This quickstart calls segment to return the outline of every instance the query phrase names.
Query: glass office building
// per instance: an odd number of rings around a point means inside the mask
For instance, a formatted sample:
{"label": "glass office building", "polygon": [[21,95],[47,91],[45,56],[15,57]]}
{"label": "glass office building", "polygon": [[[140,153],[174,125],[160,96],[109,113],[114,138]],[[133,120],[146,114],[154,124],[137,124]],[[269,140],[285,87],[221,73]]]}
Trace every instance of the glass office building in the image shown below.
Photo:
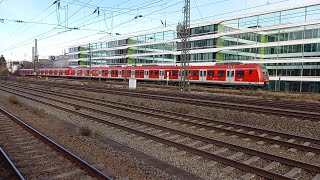
{"label": "glass office building", "polygon": [[[191,64],[208,64],[220,62],[230,62],[259,63],[265,65],[269,71],[271,83],[268,89],[272,90],[314,92],[320,92],[320,3],[313,3],[299,6],[240,16],[233,18],[219,20],[215,20],[191,25],[190,32],[190,60]],[[181,59],[181,40],[178,38],[177,27],[170,27],[168,28],[143,34],[135,34],[115,39],[109,41],[90,43],[90,53],[89,52],[89,45],[69,48],[69,52],[70,62],[74,65],[86,65],[91,54],[93,64],[101,65],[166,64],[179,63]]]}

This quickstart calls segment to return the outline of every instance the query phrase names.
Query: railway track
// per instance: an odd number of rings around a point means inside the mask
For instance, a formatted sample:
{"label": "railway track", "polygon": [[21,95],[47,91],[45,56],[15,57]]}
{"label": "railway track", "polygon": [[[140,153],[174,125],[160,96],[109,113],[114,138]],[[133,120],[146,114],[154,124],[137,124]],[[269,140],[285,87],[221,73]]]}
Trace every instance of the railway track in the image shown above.
{"label": "railway track", "polygon": [[0,149],[0,179],[18,179],[23,180],[25,179],[20,172],[16,167],[12,161],[1,147]]}
{"label": "railway track", "polygon": [[[319,103],[307,103],[309,104],[296,102],[295,103],[285,102],[275,102],[274,100],[264,99],[263,100],[259,99],[248,98],[244,99],[240,97],[232,97],[215,95],[213,94],[209,96],[208,95],[194,94],[184,94],[172,92],[156,92],[156,94],[161,95],[175,97],[182,97],[194,99],[207,100],[222,102],[226,102],[242,104],[244,103],[250,105],[258,105],[262,106],[279,108],[300,110],[312,112],[319,112],[320,108]],[[110,90],[116,90],[121,91],[132,92],[132,90],[125,89],[107,88],[105,89]],[[138,91],[145,94],[154,94],[155,92],[141,90]],[[55,84],[69,85],[71,84],[63,83],[57,83]],[[38,81],[31,81],[34,82],[40,82]],[[83,82],[89,82],[87,81],[80,81]],[[166,88],[165,86],[162,88]],[[123,84],[126,85],[128,84]]]}
{"label": "railway track", "polygon": [[[32,100],[39,102],[64,111],[85,117],[93,121],[95,121],[147,138],[179,149],[199,156],[208,159],[208,163],[214,164],[219,162],[225,165],[223,169],[225,171],[232,171],[233,167],[239,169],[245,172],[242,176],[244,177],[252,177],[254,173],[262,177],[278,179],[291,179],[297,176],[301,176],[305,178],[304,174],[308,174],[308,179],[319,179],[320,167],[315,165],[263,152],[233,144],[228,143],[181,131],[167,127],[142,121],[129,115],[125,115],[117,113],[111,113],[106,111],[100,110],[92,105],[85,103],[78,104],[67,100],[63,100],[63,97],[57,98],[45,96],[38,93],[32,93],[15,89],[6,90],[6,91],[21,96],[27,97]],[[285,166],[281,173],[272,171],[279,166]],[[74,110],[74,106],[81,106],[81,111]],[[118,120],[111,121],[106,117],[116,117]],[[47,101],[54,101],[60,103],[60,105],[50,103]],[[20,93],[15,93],[12,91],[17,91]],[[300,151],[308,151],[302,149]]]}
{"label": "railway track", "polygon": [[5,149],[12,161],[19,170],[24,178],[29,179],[83,179],[81,178],[90,179],[112,179],[84,161],[76,156],[72,153],[55,142],[51,140],[41,133],[7,111],[1,108],[0,111],[0,145]]}
{"label": "railway track", "polygon": [[295,148],[290,150],[296,149],[315,153],[320,154],[320,140],[314,138],[295,135],[286,133],[247,126],[229,122],[225,122],[221,120],[217,120],[206,118],[196,117],[180,113],[155,109],[149,107],[141,106],[137,105],[128,107],[126,103],[117,102],[87,97],[83,98],[82,96],[75,94],[59,92],[60,93],[51,92],[46,89],[34,88],[29,88],[15,85],[14,88],[22,88],[36,92],[42,93],[45,95],[51,95],[61,97],[92,104],[101,106],[111,108],[115,110],[121,109],[121,110],[143,115],[147,115],[154,118],[158,118],[164,120],[169,124],[177,123],[195,127],[199,129],[203,128],[207,130],[215,131],[219,133],[225,133],[231,136],[236,136],[253,139],[257,141],[280,145],[289,148]]}
{"label": "railway track", "polygon": [[[315,104],[307,105],[298,105],[282,103],[277,103],[270,101],[262,101],[256,100],[252,101],[245,99],[245,102],[243,99],[235,100],[234,99],[232,103],[227,101],[232,101],[230,98],[223,98],[218,96],[212,97],[215,100],[210,100],[210,97],[206,96],[205,97],[192,95],[176,94],[168,94],[160,92],[140,92],[121,89],[103,88],[84,87],[73,85],[68,84],[52,83],[44,83],[36,81],[30,81],[33,83],[39,85],[43,85],[55,87],[66,88],[70,88],[74,89],[102,93],[106,93],[119,95],[123,95],[133,97],[144,98],[181,103],[190,104],[207,107],[210,106],[217,108],[229,109],[241,111],[246,111],[264,114],[271,115],[282,116],[301,119],[312,121],[320,121],[320,107]],[[26,82],[24,81],[19,81],[20,82]]]}

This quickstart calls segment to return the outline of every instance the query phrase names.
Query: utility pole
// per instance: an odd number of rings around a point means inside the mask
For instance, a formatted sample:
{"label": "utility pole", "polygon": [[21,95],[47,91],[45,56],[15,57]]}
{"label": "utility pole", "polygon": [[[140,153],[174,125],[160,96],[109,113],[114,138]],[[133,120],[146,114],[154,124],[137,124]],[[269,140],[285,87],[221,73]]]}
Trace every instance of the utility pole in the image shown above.
{"label": "utility pole", "polygon": [[89,78],[91,81],[92,69],[92,65],[91,52],[91,43],[89,43]]}
{"label": "utility pole", "polygon": [[35,39],[34,54],[34,74],[35,72],[37,76],[37,68],[38,56],[37,43],[37,39]]}
{"label": "utility pole", "polygon": [[36,48],[32,47],[32,58],[34,73],[35,71],[35,49]]}
{"label": "utility pole", "polygon": [[180,35],[182,45],[181,62],[181,67],[180,71],[181,73],[179,86],[181,91],[184,92],[188,91],[189,82],[189,78],[187,78],[189,75],[189,66],[190,56],[189,51],[190,43],[189,45],[190,39],[190,0],[185,0],[183,11],[184,15],[184,20],[182,26],[180,23],[178,26],[178,32]]}

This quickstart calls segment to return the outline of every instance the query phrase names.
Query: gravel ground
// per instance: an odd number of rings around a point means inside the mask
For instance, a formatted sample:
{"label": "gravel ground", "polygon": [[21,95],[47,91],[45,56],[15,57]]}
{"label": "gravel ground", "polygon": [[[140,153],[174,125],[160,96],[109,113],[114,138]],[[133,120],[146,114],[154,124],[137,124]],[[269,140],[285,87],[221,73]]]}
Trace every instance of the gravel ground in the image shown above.
{"label": "gravel ground", "polygon": [[[262,99],[268,99],[278,101],[298,102],[313,103],[320,103],[320,95],[313,93],[306,93],[284,92],[277,92],[250,90],[246,90],[227,89],[212,87],[203,87],[192,85],[190,87],[191,93],[196,94],[200,94],[209,96],[211,95],[228,96],[245,98]],[[77,85],[82,84],[89,84],[93,86],[102,87],[111,87],[127,89],[128,87],[128,83],[121,81],[111,81],[113,80],[106,81],[102,81],[102,83],[95,81],[89,82],[85,80],[65,79],[61,78],[57,79],[58,78],[51,78],[47,79],[43,78],[37,79],[33,78],[33,80],[56,82],[68,83]],[[179,92],[178,86],[170,86],[158,85],[147,83],[139,82],[136,89],[145,90],[157,91],[174,92]],[[25,79],[30,79],[30,77],[26,77]]]}
{"label": "gravel ground", "polygon": [[[199,107],[191,105],[182,104],[153,100],[147,100],[138,98],[122,96],[94,93],[56,88],[51,88],[54,90],[78,94],[86,96],[103,98],[114,101],[124,102],[131,105],[137,104],[165,110],[169,110],[181,113],[185,113],[196,116],[212,118],[217,118],[223,121],[228,121],[240,124],[245,124],[262,128],[269,129],[313,137],[319,138],[320,134],[319,123],[312,122],[273,116],[261,115],[253,113],[226,110],[210,107]],[[83,126],[89,126],[94,130],[106,136],[136,149],[140,150],[171,163],[179,167],[186,169],[207,179],[219,178],[221,169],[219,166],[209,167],[202,162],[195,164],[193,157],[188,154],[185,155],[185,159],[181,161],[180,151],[174,151],[168,147],[164,148],[160,153],[153,147],[148,147],[151,143],[138,142],[140,143],[134,143],[131,141],[132,137],[124,137],[116,130],[112,128],[105,128],[98,125],[93,125],[84,120],[80,124]],[[241,144],[248,147],[272,153],[276,151],[282,156],[299,159],[314,163],[319,165],[319,157],[309,156],[305,156],[305,154],[300,152],[292,153],[287,151],[287,148],[270,148],[269,146],[259,145],[254,141],[248,141],[240,140]],[[146,121],[160,124],[165,126],[172,127],[192,133],[195,133],[214,138],[228,142],[239,143],[239,139],[226,136],[218,136],[215,134],[183,127],[178,125],[171,124],[150,118],[146,118]],[[59,117],[71,123],[77,124],[80,118],[67,116],[68,117]],[[232,174],[227,177],[231,179],[236,177]],[[40,105],[38,109],[44,109]],[[60,114],[56,112],[52,114]],[[165,149],[169,148],[169,152]],[[206,172],[209,168],[210,172]],[[217,172],[213,174],[212,172]]]}
{"label": "gravel ground", "polygon": [[[220,177],[221,179],[221,175],[214,174],[213,176],[208,176],[206,171],[197,171],[198,166],[199,167],[202,167],[199,165],[204,163],[199,162],[201,163],[198,165],[196,165],[197,168],[196,168],[189,169],[191,171],[203,177],[210,179]],[[174,124],[169,124],[166,122],[162,122],[158,120],[155,121],[151,123],[159,124],[164,123],[162,125],[170,127],[175,126]],[[137,143],[132,144],[132,142],[126,142],[128,141],[128,140],[124,139],[126,140],[119,139],[125,142],[122,143],[125,143],[131,146],[137,148]],[[233,171],[233,173],[226,175],[232,179],[238,175],[240,173],[234,173],[237,171]],[[288,170],[284,167],[282,168],[280,167],[275,170],[277,172],[287,172]],[[218,137],[218,136],[211,133],[210,133],[206,135],[208,136],[214,136],[212,137],[217,138],[221,140],[221,137]],[[214,171],[216,172],[220,172],[222,168],[222,166],[218,166]],[[165,149],[160,152],[165,152],[166,156],[171,153],[172,155],[172,152],[169,152],[169,153],[165,150],[169,147],[166,147]],[[148,118],[141,118],[145,121],[152,121],[152,119]],[[93,127],[93,129],[97,130],[98,128],[98,132],[100,129],[101,131],[101,127]],[[194,132],[191,132],[196,134],[200,132],[194,128]],[[102,133],[106,131],[111,131],[109,130],[104,130],[102,129],[102,131],[99,133]],[[190,128],[188,128],[184,131],[189,132],[190,132]],[[185,163],[183,167],[186,169],[188,169],[188,163],[186,168],[185,166]],[[154,149],[149,153],[153,153],[153,151],[157,151]],[[147,145],[143,144],[142,147],[144,147]],[[175,127],[175,128],[179,129],[179,126]],[[251,147],[253,145],[249,143],[250,144],[249,147]],[[164,158],[166,160],[169,162],[171,161],[169,160]],[[159,158],[164,159],[161,157],[156,156]],[[130,136],[129,141],[132,139],[131,138],[131,137]],[[273,150],[271,149],[270,151],[274,151],[274,148]],[[194,159],[192,162],[195,163]],[[183,159],[187,158],[189,157],[185,157]],[[205,132],[207,131],[203,131],[201,132]],[[144,151],[147,149],[143,149]],[[191,158],[195,158],[193,157],[191,156]],[[205,168],[206,170],[209,168]],[[90,126],[90,124],[87,125]],[[117,132],[114,133],[117,134]],[[234,138],[231,139],[234,140]],[[177,156],[177,155],[178,154],[174,155]],[[212,169],[209,170],[212,171]]]}
{"label": "gravel ground", "polygon": [[[143,152],[147,154],[186,170],[206,179],[215,179],[220,177],[223,173],[222,169],[226,166],[219,164],[212,166],[208,164],[204,164],[203,161],[197,161],[193,158],[196,156],[188,154],[180,155],[181,151],[172,148],[164,145],[159,145],[159,143],[152,142],[140,140],[138,136],[132,136],[132,134],[124,133],[114,128],[107,127],[107,126],[96,123],[91,122],[84,118],[75,116],[68,113],[62,112],[53,108],[48,107],[44,105],[40,105],[28,100],[24,100],[20,98],[19,100],[24,103],[32,105],[35,108],[45,112],[52,115],[56,115],[58,118],[63,119],[68,122],[83,127],[89,127],[91,130],[111,139]],[[233,179],[239,175],[235,173],[235,171],[231,172],[226,179]]]}
{"label": "gravel ground", "polygon": [[210,118],[216,120],[232,122],[239,124],[243,124],[255,127],[264,128],[264,129],[278,131],[316,138],[320,138],[320,130],[319,128],[320,122],[316,122],[292,118],[282,117],[271,115],[258,114],[254,113],[244,112],[233,110],[216,108],[212,107],[201,107],[193,105],[183,104],[178,103],[161,101],[149,99],[146,102],[146,99],[126,96],[114,95],[99,93],[65,89],[57,88],[52,88],[52,90],[78,94],[80,95],[97,98],[104,98],[104,99],[116,102],[122,102],[126,103],[130,105],[137,105],[151,107],[157,109],[171,111],[180,113],[184,113],[190,115],[198,117],[203,117]]}
{"label": "gravel ground", "polygon": [[[86,159],[89,163],[93,164],[101,170],[113,176],[117,179],[147,179],[145,180],[154,179],[178,179],[170,175],[136,159],[129,154],[118,151],[110,147],[106,144],[101,143],[91,138],[84,136],[80,136],[78,132],[71,131],[65,127],[62,122],[57,119],[53,120],[48,112],[53,112],[50,108],[46,108],[42,105],[38,105],[31,101],[26,101],[21,98],[17,98],[21,104],[15,105],[7,101],[6,93],[1,92],[0,97],[0,106],[14,112],[32,126],[39,129],[50,137],[62,144],[67,148],[71,150],[81,158]],[[70,118],[64,116],[65,120]],[[54,113],[51,113],[51,115],[58,115]]]}

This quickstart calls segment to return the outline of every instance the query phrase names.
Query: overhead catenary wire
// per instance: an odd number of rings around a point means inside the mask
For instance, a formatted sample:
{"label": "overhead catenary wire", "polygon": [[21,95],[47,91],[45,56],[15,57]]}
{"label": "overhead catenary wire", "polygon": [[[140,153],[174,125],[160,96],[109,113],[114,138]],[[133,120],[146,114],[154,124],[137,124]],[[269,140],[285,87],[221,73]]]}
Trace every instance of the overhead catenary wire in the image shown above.
{"label": "overhead catenary wire", "polygon": [[[57,26],[57,27],[45,32],[31,38],[21,42],[8,48],[1,51],[1,52],[5,52],[19,47],[24,46],[28,44],[33,43],[33,40],[36,38],[43,39],[42,36],[55,30],[60,26]],[[82,9],[84,8],[82,6],[81,8],[70,16],[67,18],[70,19],[72,17]],[[56,36],[54,35],[49,35],[51,36],[47,36],[49,37]],[[87,3],[89,3],[93,0],[91,0]],[[148,1],[148,3],[151,2],[153,1]],[[126,2],[130,1],[128,0],[126,1],[124,2]],[[146,3],[141,3],[144,4]],[[62,23],[64,23],[63,21]]]}
{"label": "overhead catenary wire", "polygon": [[[79,38],[69,41],[64,42],[64,44],[69,42],[73,42],[78,40],[87,38],[88,37],[96,35],[97,34],[92,34],[94,35],[91,35]],[[235,11],[229,11],[231,12],[227,12],[213,15],[213,16],[217,16],[227,14],[234,12]],[[258,8],[256,7],[261,7],[269,5],[270,4],[263,4],[265,5],[260,5],[252,7],[248,7],[251,9]],[[289,0],[283,0],[279,1],[273,2],[273,4],[282,3],[280,2],[291,1]],[[135,33],[139,32],[148,31],[153,29],[155,28],[150,28],[152,29],[149,29],[141,31],[136,31]],[[238,11],[242,11],[245,9],[238,9],[240,10],[235,10]],[[223,2],[221,1],[217,1],[219,2],[214,2],[216,3]],[[92,40],[91,40],[87,42],[92,42]]]}
{"label": "overhead catenary wire", "polygon": [[[46,32],[39,35],[35,36],[34,37],[29,39],[17,44],[17,45],[14,46],[6,49],[0,52],[3,52],[14,49],[18,47],[20,47],[26,45],[26,43],[27,41],[28,43],[27,44],[30,44],[30,43],[30,41],[33,42],[33,40],[40,37],[45,34],[50,32],[56,30],[57,27],[60,27],[58,26]],[[83,7],[81,8],[69,17],[67,18],[71,18],[73,16],[83,8]],[[93,0],[91,0],[87,3],[89,3]],[[56,0],[54,3],[55,5]],[[62,22],[63,23],[66,21]]]}
{"label": "overhead catenary wire", "polygon": [[[33,17],[29,20],[27,21],[32,21],[37,18],[42,14],[48,10],[54,5],[52,4],[50,5],[38,14],[37,15]],[[13,32],[10,36],[11,36],[24,27],[26,24],[24,24],[21,26]]]}
{"label": "overhead catenary wire", "polygon": [[[214,16],[218,16],[233,13],[231,12],[235,12],[235,11],[231,11],[229,12],[228,12],[212,15]],[[249,7],[249,9],[252,9],[265,6],[270,5],[268,4],[262,4],[264,5],[252,6],[254,7]],[[272,3],[272,4],[276,4],[287,1],[291,1],[289,0],[280,0],[282,1],[277,1]],[[149,29],[141,31],[137,31],[134,33],[146,31],[149,31],[155,28],[150,28],[152,29]],[[72,42],[79,40],[79,37],[78,39],[77,39],[70,41],[65,42],[65,43]],[[223,2],[225,1],[219,1],[217,2],[211,3],[209,4],[214,4]],[[238,9],[240,10],[236,10],[237,12],[239,11],[243,11],[246,9]],[[91,36],[87,36],[80,38],[81,39],[83,39],[89,37]],[[91,41],[93,40],[89,41],[87,42],[93,42]],[[197,7],[192,7],[195,8]],[[203,4],[202,6],[204,6]]]}
{"label": "overhead catenary wire", "polygon": [[[55,36],[55,35],[48,35],[48,33],[53,32],[53,31],[59,29],[59,27],[56,28],[54,28],[54,30],[51,30],[46,32],[39,35],[36,35],[38,36],[36,37],[41,36],[41,38],[43,38],[48,39],[44,37]],[[283,0],[279,2],[276,3],[278,3],[287,1],[291,1],[289,0]],[[230,11],[228,14],[231,12],[235,12],[240,11],[242,10],[237,10],[235,11]],[[256,6],[254,7],[250,7],[246,9],[252,9],[258,6]],[[213,17],[211,16],[206,16],[208,17],[203,17],[206,19],[210,17]],[[100,19],[99,22],[101,21],[105,21],[105,19]],[[258,5],[260,6],[259,7],[266,6],[267,5]],[[205,5],[200,5],[199,4],[198,8],[200,7]],[[88,26],[92,24],[93,24],[95,23],[86,24],[88,25]],[[223,1],[219,1],[217,2],[213,2],[216,3],[221,2]],[[153,15],[157,14],[155,13],[151,14]],[[147,15],[144,15],[144,17],[147,17]],[[23,41],[23,43],[27,41],[29,41],[27,40],[25,41]],[[226,0],[223,2],[228,1],[230,0]],[[191,7],[193,8],[197,8],[198,7]],[[32,42],[34,39],[35,38],[32,38]],[[93,36],[97,34],[93,34],[92,36]],[[168,10],[167,13],[170,13]],[[121,26],[122,24],[123,23],[119,24]],[[43,36],[43,35],[47,35],[48,36]],[[223,13],[221,14],[225,14],[227,13]],[[274,4],[277,2],[272,3]],[[181,12],[181,10],[178,11]],[[214,3],[209,3],[212,4]],[[116,27],[119,25],[115,26]],[[86,26],[81,26],[84,27]],[[89,30],[91,29],[86,29]],[[193,21],[195,21],[194,19]],[[125,22],[124,24],[126,24]],[[91,30],[93,30],[92,28]],[[55,34],[57,35],[59,34]],[[21,44],[20,45],[21,47]]]}

